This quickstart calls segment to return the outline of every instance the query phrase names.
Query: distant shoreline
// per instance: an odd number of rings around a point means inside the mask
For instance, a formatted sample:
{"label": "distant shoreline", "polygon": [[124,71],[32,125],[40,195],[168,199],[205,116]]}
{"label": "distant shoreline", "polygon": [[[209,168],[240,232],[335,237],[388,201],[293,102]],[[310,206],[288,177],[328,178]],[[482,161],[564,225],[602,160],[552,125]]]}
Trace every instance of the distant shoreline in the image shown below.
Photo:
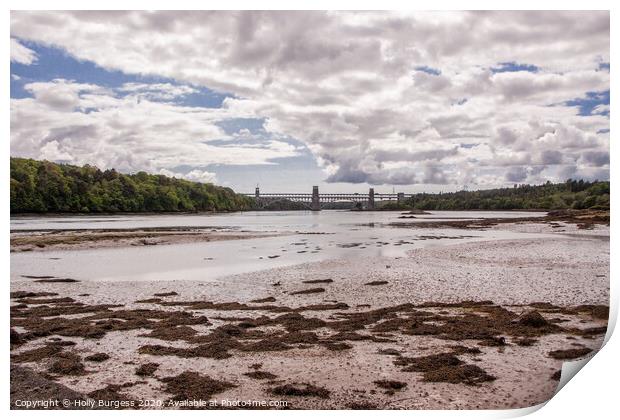
{"label": "distant shoreline", "polygon": [[[99,212],[95,213],[67,212],[15,213],[11,213],[9,217],[44,217],[77,216],[82,217],[91,216],[95,217],[100,216],[116,216],[120,215],[124,216],[137,215],[149,216],[160,215],[215,215],[254,212],[282,212],[286,211],[305,212],[309,212],[312,210],[306,209],[272,210],[261,209],[247,209],[249,210],[226,211],[199,211],[193,212],[189,211],[155,212]],[[558,209],[538,209],[464,209],[442,210],[422,210],[428,212],[440,211],[445,212],[460,212],[465,211],[488,212],[541,212],[558,211]],[[408,210],[385,210],[377,209],[375,210],[357,210],[355,211],[374,212],[408,212]],[[353,209],[323,209],[320,211],[350,211]]]}

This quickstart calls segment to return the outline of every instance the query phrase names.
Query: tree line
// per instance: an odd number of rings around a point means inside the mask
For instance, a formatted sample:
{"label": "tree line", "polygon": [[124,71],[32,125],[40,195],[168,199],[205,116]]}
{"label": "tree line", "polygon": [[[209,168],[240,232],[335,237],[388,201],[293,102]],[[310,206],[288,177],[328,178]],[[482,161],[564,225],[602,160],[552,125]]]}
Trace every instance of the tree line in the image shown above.
{"label": "tree line", "polygon": [[512,210],[516,209],[527,210],[539,209],[544,210],[567,209],[587,209],[608,210],[610,205],[610,181],[587,181],[570,179],[561,183],[554,183],[548,182],[542,185],[531,185],[527,184],[515,185],[511,188],[506,188],[472,191],[461,191],[450,193],[429,194],[425,193],[416,194],[409,199],[407,204],[414,208],[424,210]]}
{"label": "tree line", "polygon": [[129,175],[120,173],[113,169],[101,170],[91,165],[79,166],[19,158],[10,158],[10,199],[11,213],[33,213],[56,212],[82,213],[119,212],[181,212],[204,211],[232,211],[247,210],[253,208],[253,199],[237,194],[231,189],[207,183],[192,182],[162,175],[154,175],[141,172]]}
{"label": "tree line", "polygon": [[[11,213],[38,213],[53,212],[64,213],[153,212],[236,211],[256,209],[256,204],[252,198],[237,194],[232,189],[143,172],[128,175],[120,173],[113,169],[101,170],[91,165],[79,166],[19,158],[10,158],[10,203]],[[570,179],[561,183],[548,182],[542,185],[519,185],[509,188],[434,194],[424,193],[415,194],[404,204],[408,207],[423,210],[470,210],[595,209],[608,210],[610,201],[610,181],[587,181]],[[278,209],[288,206],[280,202]]]}

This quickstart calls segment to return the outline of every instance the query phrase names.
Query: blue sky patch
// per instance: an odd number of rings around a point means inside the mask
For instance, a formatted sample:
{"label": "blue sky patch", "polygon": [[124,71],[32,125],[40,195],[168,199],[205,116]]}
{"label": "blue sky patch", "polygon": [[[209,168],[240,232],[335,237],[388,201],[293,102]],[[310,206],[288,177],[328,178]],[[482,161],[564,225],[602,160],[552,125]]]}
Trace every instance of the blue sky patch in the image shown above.
{"label": "blue sky patch", "polygon": [[264,134],[267,132],[264,128],[265,118],[232,118],[219,121],[216,123],[226,134],[231,135],[238,132],[243,129],[247,129],[250,133],[254,135],[259,134]]}
{"label": "blue sky patch", "polygon": [[539,71],[539,67],[529,64],[522,64],[514,62],[501,62],[503,63],[498,63],[498,67],[492,67],[491,70],[493,73],[512,72],[516,72],[523,71],[535,73]]}
{"label": "blue sky patch", "polygon": [[433,68],[428,66],[419,66],[415,68],[415,70],[427,73],[428,74],[434,75],[437,76],[441,74],[441,71],[438,69]]}
{"label": "blue sky patch", "polygon": [[[40,82],[48,82],[54,79],[61,79],[72,80],[78,83],[88,83],[112,89],[117,89],[128,83],[153,84],[167,83],[177,86],[191,86],[196,92],[177,97],[173,100],[149,99],[155,102],[168,102],[183,106],[213,108],[220,108],[225,98],[234,96],[230,94],[221,93],[202,87],[179,83],[173,79],[161,77],[131,74],[113,70],[107,70],[89,61],[78,60],[59,48],[49,47],[19,39],[19,42],[36,53],[38,57],[37,61],[30,65],[26,65],[14,62],[10,62],[10,73],[19,77],[17,78],[11,77],[10,88],[10,98],[19,99],[33,96],[24,87],[27,83]],[[118,92],[120,98],[132,92]]]}
{"label": "blue sky patch", "polygon": [[[595,108],[600,105],[610,105],[610,89],[605,91],[595,92],[586,92],[586,96],[582,98],[578,98],[565,102],[564,105],[569,106],[574,106],[579,108],[579,115],[583,116],[587,116],[592,115]],[[599,114],[609,116],[609,110],[601,113]]]}
{"label": "blue sky patch", "polygon": [[609,72],[610,70],[610,63],[608,62],[600,62],[598,66],[598,70],[605,70]]}

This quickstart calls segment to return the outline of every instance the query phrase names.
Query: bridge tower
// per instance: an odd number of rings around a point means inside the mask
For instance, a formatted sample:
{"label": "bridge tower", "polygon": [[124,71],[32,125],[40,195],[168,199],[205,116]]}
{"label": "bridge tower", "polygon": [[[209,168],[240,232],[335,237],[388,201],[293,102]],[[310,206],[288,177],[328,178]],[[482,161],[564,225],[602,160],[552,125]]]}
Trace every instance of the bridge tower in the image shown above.
{"label": "bridge tower", "polygon": [[397,192],[397,202],[399,203],[403,203],[405,199],[405,194],[403,192],[399,192],[398,194]]}
{"label": "bridge tower", "polygon": [[369,191],[368,208],[367,206],[368,210],[373,210],[375,209],[375,205],[374,188],[370,188]]}
{"label": "bridge tower", "polygon": [[255,189],[255,198],[257,201],[260,197],[260,192],[258,184]]}
{"label": "bridge tower", "polygon": [[319,186],[313,186],[311,208],[312,211],[320,211],[320,210]]}

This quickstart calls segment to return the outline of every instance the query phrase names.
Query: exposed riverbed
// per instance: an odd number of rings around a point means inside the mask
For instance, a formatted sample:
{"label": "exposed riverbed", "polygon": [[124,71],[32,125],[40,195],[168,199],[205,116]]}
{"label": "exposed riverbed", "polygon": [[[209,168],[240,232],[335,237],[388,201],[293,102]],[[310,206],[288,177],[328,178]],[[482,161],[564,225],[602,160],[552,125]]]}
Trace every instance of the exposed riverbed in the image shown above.
{"label": "exposed riverbed", "polygon": [[[580,357],[599,347],[604,334],[609,293],[609,226],[597,224],[584,229],[573,223],[543,221],[544,213],[490,212],[434,212],[405,219],[401,213],[323,211],[319,213],[301,212],[249,213],[219,215],[17,218],[11,220],[12,236],[73,232],[189,228],[220,235],[251,235],[212,243],[201,240],[145,246],[120,243],[114,246],[51,250],[44,248],[11,254],[11,289],[16,306],[12,313],[16,332],[24,341],[12,349],[15,362],[49,376],[56,382],[86,395],[133,399],[166,399],[186,396],[290,401],[292,408],[515,408],[541,403],[553,394],[562,360]],[[511,217],[520,222],[459,228],[410,226],[416,223],[503,218]],[[79,360],[92,352],[108,355],[104,361]],[[154,373],[136,376],[136,368],[150,363]],[[36,321],[44,315],[58,317],[54,324]],[[76,368],[58,371],[58,361]],[[197,375],[208,374],[217,383],[206,382]],[[69,339],[73,344],[62,346],[53,343]],[[17,292],[35,293],[33,298]]]}
{"label": "exposed riverbed", "polygon": [[[213,281],[223,276],[338,258],[404,257],[409,250],[451,244],[490,240],[544,237],[546,233],[523,233],[506,230],[492,230],[464,231],[460,229],[435,228],[410,230],[393,228],[390,224],[399,222],[416,223],[503,217],[540,217],[545,213],[505,212],[436,212],[405,219],[399,212],[370,212],[324,211],[319,213],[305,212],[260,212],[219,215],[71,217],[29,218],[15,218],[11,220],[12,238],[19,243],[27,238],[48,244],[44,247],[30,246],[30,252],[13,253],[11,257],[13,280],[23,275],[52,275],[88,280],[182,280]],[[102,233],[119,236],[105,241],[97,240]],[[83,238],[77,244],[70,242],[67,237]],[[136,238],[133,242],[125,237],[132,233]],[[59,237],[55,242],[49,242],[53,236]]]}

